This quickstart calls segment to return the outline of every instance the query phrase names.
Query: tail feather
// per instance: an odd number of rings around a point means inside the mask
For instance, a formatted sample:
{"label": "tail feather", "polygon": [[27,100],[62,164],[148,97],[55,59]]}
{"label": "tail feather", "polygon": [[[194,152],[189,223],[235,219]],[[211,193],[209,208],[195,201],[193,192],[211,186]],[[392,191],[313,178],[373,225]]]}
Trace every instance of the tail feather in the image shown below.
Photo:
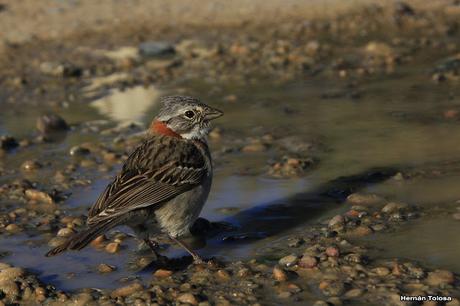
{"label": "tail feather", "polygon": [[87,229],[81,232],[75,234],[69,238],[62,244],[54,248],[48,252],[45,256],[49,257],[57,255],[67,250],[80,250],[88,245],[92,241],[103,233],[119,224],[118,217],[114,219],[108,220],[92,225]]}

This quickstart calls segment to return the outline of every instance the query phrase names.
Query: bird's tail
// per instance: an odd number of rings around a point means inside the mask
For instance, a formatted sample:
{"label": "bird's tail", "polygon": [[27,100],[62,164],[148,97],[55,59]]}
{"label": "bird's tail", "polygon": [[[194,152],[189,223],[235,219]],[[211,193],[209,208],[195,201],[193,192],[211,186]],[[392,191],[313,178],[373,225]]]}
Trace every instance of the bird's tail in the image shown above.
{"label": "bird's tail", "polygon": [[65,242],[49,251],[45,256],[49,257],[57,255],[67,250],[80,250],[88,245],[92,241],[97,237],[117,225],[119,220],[116,218],[103,221],[90,226],[89,228],[81,232],[75,234],[67,239]]}

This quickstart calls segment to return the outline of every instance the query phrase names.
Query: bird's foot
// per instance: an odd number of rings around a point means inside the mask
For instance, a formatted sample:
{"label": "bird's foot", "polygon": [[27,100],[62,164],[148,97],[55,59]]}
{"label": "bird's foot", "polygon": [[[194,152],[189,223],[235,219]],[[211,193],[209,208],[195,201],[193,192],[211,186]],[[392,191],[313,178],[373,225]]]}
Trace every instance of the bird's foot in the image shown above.
{"label": "bird's foot", "polygon": [[207,261],[203,260],[201,257],[196,254],[194,254],[193,256],[192,254],[193,260],[193,264],[198,265],[202,265],[207,264]]}

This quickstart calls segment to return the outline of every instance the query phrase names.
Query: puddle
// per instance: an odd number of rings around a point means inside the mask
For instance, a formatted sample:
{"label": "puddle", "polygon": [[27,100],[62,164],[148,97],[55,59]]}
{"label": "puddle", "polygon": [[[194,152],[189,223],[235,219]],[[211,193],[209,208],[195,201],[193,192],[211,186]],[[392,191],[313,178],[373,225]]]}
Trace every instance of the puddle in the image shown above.
{"label": "puddle", "polygon": [[446,269],[460,274],[460,267],[458,262],[459,254],[460,238],[458,234],[460,226],[460,222],[448,216],[443,217],[427,218],[415,221],[410,224],[400,231],[396,231],[389,234],[376,234],[371,238],[363,240],[369,247],[374,248],[372,253],[379,258],[402,258],[416,260],[430,266],[432,268]]}
{"label": "puddle", "polygon": [[[233,260],[247,258],[308,223],[316,223],[347,208],[341,202],[347,193],[362,189],[382,194],[391,199],[422,205],[428,209],[435,205],[446,211],[453,209],[455,200],[460,199],[460,175],[449,173],[429,178],[420,178],[399,182],[388,180],[398,169],[417,168],[460,159],[460,146],[455,144],[460,137],[460,125],[458,121],[445,119],[442,114],[445,110],[458,107],[458,101],[448,97],[460,94],[459,88],[446,89],[426,81],[419,68],[403,71],[398,79],[386,79],[370,80],[362,84],[363,97],[356,99],[345,97],[323,98],[327,92],[347,90],[347,84],[316,79],[281,85],[268,84],[239,86],[228,84],[211,91],[212,85],[199,81],[179,85],[189,93],[201,97],[204,101],[223,109],[226,115],[218,122],[223,131],[244,136],[256,134],[261,129],[270,132],[282,131],[285,135],[297,135],[307,139],[319,139],[328,148],[318,155],[321,163],[303,179],[274,180],[258,176],[237,176],[239,169],[267,164],[270,154],[252,156],[235,153],[229,155],[217,166],[213,189],[202,216],[213,221],[227,221],[238,227],[236,231],[211,238],[199,252],[206,256],[216,256]],[[132,251],[137,248],[132,238],[119,255],[104,254],[88,248],[78,253],[70,253],[50,259],[42,257],[48,247],[23,243],[41,237],[14,236],[10,238],[1,236],[0,246],[11,253],[5,260],[39,272],[42,279],[64,289],[77,289],[83,287],[116,287],[120,278],[134,275],[125,264],[138,256]],[[380,257],[410,257],[429,265],[445,267],[460,272],[458,233],[460,223],[428,216],[405,225],[404,231],[376,235],[373,244],[380,248],[374,252]],[[123,91],[115,90],[77,111],[69,109],[69,120],[83,120],[87,114],[93,113],[90,118],[109,118],[116,123],[131,121],[149,122],[156,111],[156,101],[162,92],[152,87],[134,87]],[[90,186],[76,190],[65,204],[66,209],[83,215],[108,182],[102,179]],[[27,133],[33,125],[27,122],[23,127],[14,120],[13,111],[1,114],[0,129],[14,135]],[[118,266],[117,272],[102,276],[95,272],[95,267],[102,262]],[[222,242],[223,235],[247,235],[257,238],[232,243]],[[227,103],[221,99],[228,94],[235,94],[238,98],[235,103]],[[36,112],[22,111],[23,118],[36,118]],[[182,255],[182,251],[174,248],[165,252],[170,255]],[[78,142],[79,138],[65,139],[65,148],[71,141]],[[151,276],[147,273],[133,273],[146,278]],[[9,159],[19,159],[24,157],[13,155]],[[219,143],[211,143],[214,148],[219,149]]]}

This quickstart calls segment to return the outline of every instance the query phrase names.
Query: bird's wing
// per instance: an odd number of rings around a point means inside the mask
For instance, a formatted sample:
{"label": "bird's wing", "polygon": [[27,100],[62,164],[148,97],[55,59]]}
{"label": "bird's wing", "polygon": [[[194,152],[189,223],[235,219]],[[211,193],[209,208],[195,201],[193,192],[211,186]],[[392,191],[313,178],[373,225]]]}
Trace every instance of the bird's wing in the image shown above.
{"label": "bird's wing", "polygon": [[[167,142],[157,142],[139,146],[131,155],[126,162],[122,171],[105,190],[91,209],[89,213],[88,224],[90,225],[111,218],[125,214],[131,211],[149,206],[159,206],[160,204],[173,198],[180,194],[193,188],[201,183],[208,170],[202,154],[193,144],[187,144],[192,147],[183,147],[183,145],[178,145],[178,151],[165,155],[157,155],[157,160],[147,161],[152,157],[146,147],[150,148],[153,145],[157,145],[155,152],[162,149],[162,145],[169,146]],[[143,150],[145,154],[137,152]],[[185,155],[188,158],[180,158]],[[141,160],[135,161],[136,158]]]}

